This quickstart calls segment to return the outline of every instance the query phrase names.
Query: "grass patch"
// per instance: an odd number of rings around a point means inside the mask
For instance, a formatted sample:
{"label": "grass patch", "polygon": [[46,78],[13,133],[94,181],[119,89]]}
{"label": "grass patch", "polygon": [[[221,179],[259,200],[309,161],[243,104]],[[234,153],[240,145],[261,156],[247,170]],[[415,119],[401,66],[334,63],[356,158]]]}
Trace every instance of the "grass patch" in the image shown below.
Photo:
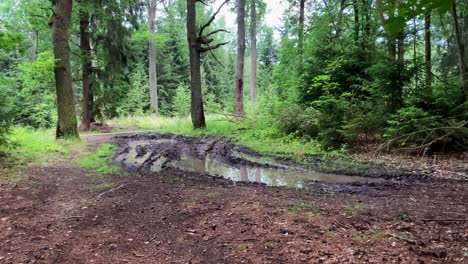
{"label": "grass patch", "polygon": [[293,205],[288,206],[288,211],[297,213],[300,212],[320,213],[320,207],[314,204],[302,202],[298,202],[300,203],[291,204]]}
{"label": "grass patch", "polygon": [[106,189],[109,189],[115,186],[115,183],[109,182],[103,182],[105,183],[95,184],[89,187],[90,191],[98,191]]}
{"label": "grass patch", "polygon": [[345,211],[343,214],[349,218],[349,217],[356,216],[366,211],[366,209],[365,205],[361,203],[357,203],[357,204],[344,207]]}
{"label": "grass patch", "polygon": [[56,140],[53,130],[40,129],[36,130],[29,128],[19,127],[15,127],[8,137],[9,145],[7,146],[0,146],[0,153],[3,153],[4,158],[3,167],[14,167],[27,165],[31,163],[38,164],[43,164],[57,159],[57,157],[70,153],[73,149],[78,148],[81,144],[81,140]]}
{"label": "grass patch", "polygon": [[97,149],[95,153],[87,153],[86,157],[82,158],[79,163],[81,168],[89,169],[99,174],[119,174],[121,171],[120,167],[113,165],[112,157],[117,149],[116,145],[108,144],[101,144]]}

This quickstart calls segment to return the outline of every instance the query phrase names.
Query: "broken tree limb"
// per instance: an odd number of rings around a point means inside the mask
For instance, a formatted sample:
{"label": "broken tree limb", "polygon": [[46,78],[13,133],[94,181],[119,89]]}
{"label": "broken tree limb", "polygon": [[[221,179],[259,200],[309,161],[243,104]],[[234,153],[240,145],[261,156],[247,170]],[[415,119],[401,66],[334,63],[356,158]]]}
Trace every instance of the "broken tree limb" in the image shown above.
{"label": "broken tree limb", "polygon": [[123,188],[124,186],[125,188],[125,184],[123,184],[119,186],[111,189],[102,193],[97,196],[98,199],[105,195],[115,191]]}
{"label": "broken tree limb", "polygon": [[[199,36],[201,36],[203,35],[203,31],[209,26],[210,26],[212,22],[213,22],[223,6],[227,3],[228,3],[229,0],[225,0],[219,7],[217,11],[211,16],[210,20],[201,27],[199,32]],[[200,0],[199,1],[200,3]]]}
{"label": "broken tree limb", "polygon": [[200,52],[204,52],[219,48],[220,47],[224,45],[226,45],[230,42],[221,42],[223,43],[219,43],[215,45],[211,46],[204,47],[200,48],[199,52],[200,50]]}

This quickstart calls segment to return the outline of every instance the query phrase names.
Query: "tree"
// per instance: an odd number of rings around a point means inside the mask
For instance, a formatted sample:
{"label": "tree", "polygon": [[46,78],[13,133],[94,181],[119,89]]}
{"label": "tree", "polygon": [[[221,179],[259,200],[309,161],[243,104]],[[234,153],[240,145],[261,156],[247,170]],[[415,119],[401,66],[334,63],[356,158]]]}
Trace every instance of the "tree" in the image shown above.
{"label": "tree", "polygon": [[206,127],[203,104],[201,84],[200,59],[200,55],[205,52],[211,51],[224,45],[228,42],[210,44],[215,40],[209,37],[221,31],[227,32],[223,29],[214,30],[208,33],[204,34],[205,29],[209,27],[214,20],[221,9],[229,0],[224,1],[217,10],[206,23],[201,26],[199,31],[197,33],[196,22],[197,18],[196,11],[196,3],[201,1],[199,0],[187,0],[187,36],[189,49],[190,63],[190,72],[191,102],[191,115],[193,127],[196,129]]}
{"label": "tree", "polygon": [[158,108],[158,97],[157,82],[156,67],[157,59],[156,54],[155,31],[155,22],[157,6],[157,0],[148,0],[148,14],[149,34],[149,38],[148,42],[149,48],[149,73],[150,95],[150,112],[157,114],[159,109]]}
{"label": "tree", "polygon": [[244,61],[245,53],[245,0],[238,0],[237,11],[237,63],[236,84],[236,88],[235,93],[236,97],[235,102],[235,114],[240,117],[244,115],[243,90]]}
{"label": "tree", "polygon": [[425,27],[424,25],[425,33],[425,79],[426,85],[427,87],[431,87],[432,83],[432,66],[431,59],[432,55],[431,53],[432,49],[431,40],[431,10],[428,10],[425,15]]}
{"label": "tree", "polygon": [[89,19],[89,13],[88,8],[84,5],[86,4],[83,0],[79,15],[80,19],[79,23],[80,29],[80,44],[82,60],[82,93],[83,97],[82,102],[82,116],[80,129],[84,131],[89,131],[92,117],[91,115],[92,95],[92,89],[91,78],[92,72],[91,55],[91,51],[89,35],[88,29],[90,24]]}
{"label": "tree", "polygon": [[461,32],[458,20],[457,7],[456,3],[454,0],[452,7],[452,12],[451,10],[454,26],[455,36],[457,44],[458,49],[459,61],[460,75],[461,75],[463,86],[462,84],[461,101],[463,102],[467,102],[468,100],[468,69],[466,64],[465,49],[464,45],[463,40],[462,32]]}
{"label": "tree", "polygon": [[253,105],[257,104],[256,103],[257,91],[257,45],[256,26],[257,28],[256,21],[257,14],[256,9],[256,0],[251,0],[250,21],[250,27],[251,55],[251,82],[250,86],[251,92],[251,100]]}
{"label": "tree", "polygon": [[72,13],[72,0],[55,0],[54,13],[50,21],[50,25],[52,28],[52,37],[54,54],[56,61],[54,70],[56,85],[57,105],[58,121],[56,133],[57,138],[79,138],[76,117],[72,85],[71,70],[68,39],[68,30]]}

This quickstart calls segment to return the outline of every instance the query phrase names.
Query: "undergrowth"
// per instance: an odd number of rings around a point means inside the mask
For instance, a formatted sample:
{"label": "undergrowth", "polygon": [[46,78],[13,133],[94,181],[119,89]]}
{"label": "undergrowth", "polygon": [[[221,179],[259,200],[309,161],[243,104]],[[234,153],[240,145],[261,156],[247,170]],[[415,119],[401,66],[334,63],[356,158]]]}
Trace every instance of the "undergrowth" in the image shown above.
{"label": "undergrowth", "polygon": [[79,163],[82,168],[89,169],[99,174],[119,174],[121,170],[119,167],[113,164],[112,157],[115,152],[117,148],[115,145],[109,144],[101,144],[97,149],[95,153],[84,153],[84,157],[80,161]]}
{"label": "undergrowth", "polygon": [[2,167],[13,167],[27,165],[31,163],[38,164],[42,164],[53,161],[60,155],[69,154],[74,148],[79,148],[81,141],[79,140],[56,140],[53,129],[36,129],[21,127],[15,127],[8,136],[8,144],[0,145],[0,152],[6,161],[2,163]]}

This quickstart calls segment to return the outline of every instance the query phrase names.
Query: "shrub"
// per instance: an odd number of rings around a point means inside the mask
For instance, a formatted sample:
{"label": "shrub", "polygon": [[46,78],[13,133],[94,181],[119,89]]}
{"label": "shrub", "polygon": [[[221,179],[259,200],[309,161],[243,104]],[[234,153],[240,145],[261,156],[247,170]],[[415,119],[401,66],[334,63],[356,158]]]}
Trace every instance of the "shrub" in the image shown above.
{"label": "shrub", "polygon": [[311,107],[307,108],[304,111],[299,105],[292,105],[285,108],[279,115],[277,119],[277,126],[279,130],[285,133],[290,134],[295,134],[301,136],[308,136],[313,138],[317,136],[319,132],[318,121],[318,117],[320,116],[320,112],[315,109]]}
{"label": "shrub", "polygon": [[16,100],[14,120],[15,124],[19,124],[36,128],[49,128],[55,125],[56,119],[55,99],[54,58],[52,52],[43,52],[38,55],[37,59],[33,62],[26,62],[17,66],[21,70],[20,77],[22,87],[18,92],[16,96]]}
{"label": "shrub", "polygon": [[176,94],[174,98],[174,106],[175,114],[180,117],[185,117],[189,115],[190,113],[190,103],[191,105],[190,91],[187,87],[182,84],[178,86],[176,90]]}
{"label": "shrub", "polygon": [[397,113],[391,116],[387,123],[388,125],[385,130],[385,138],[389,141],[384,145],[389,149],[397,149],[412,152],[423,152],[455,149],[460,150],[464,150],[468,149],[468,122],[465,120],[458,120],[435,115],[429,112],[413,106],[400,109]]}

